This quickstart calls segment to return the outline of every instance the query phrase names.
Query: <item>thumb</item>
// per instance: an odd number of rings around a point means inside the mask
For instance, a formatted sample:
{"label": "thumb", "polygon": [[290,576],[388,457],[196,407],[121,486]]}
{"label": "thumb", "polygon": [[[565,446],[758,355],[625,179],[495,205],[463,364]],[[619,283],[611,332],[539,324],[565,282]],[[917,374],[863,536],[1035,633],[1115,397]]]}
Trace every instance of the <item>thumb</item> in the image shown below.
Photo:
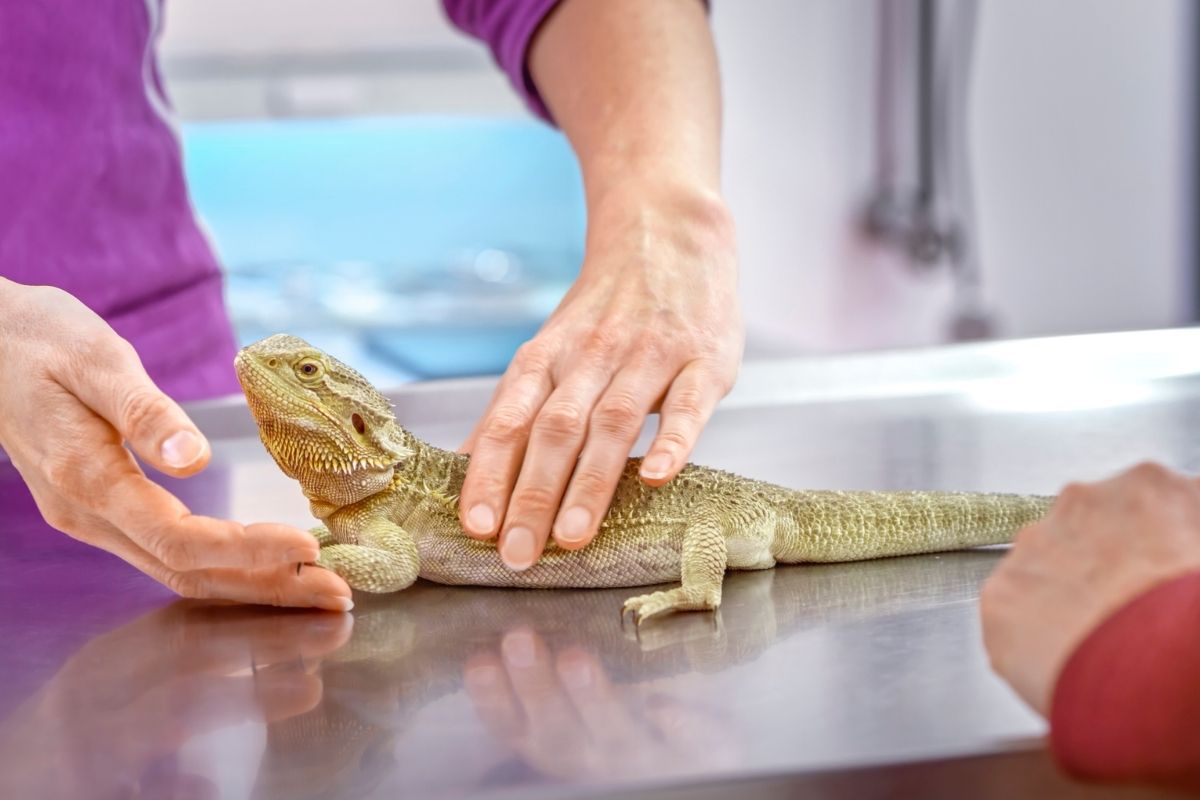
{"label": "thumb", "polygon": [[107,357],[99,360],[104,366],[84,374],[77,370],[70,374],[57,376],[64,387],[115,428],[139,457],[159,470],[177,477],[185,477],[203,469],[210,459],[211,449],[206,439],[178,404],[161,391],[149,377],[132,347],[118,338]]}

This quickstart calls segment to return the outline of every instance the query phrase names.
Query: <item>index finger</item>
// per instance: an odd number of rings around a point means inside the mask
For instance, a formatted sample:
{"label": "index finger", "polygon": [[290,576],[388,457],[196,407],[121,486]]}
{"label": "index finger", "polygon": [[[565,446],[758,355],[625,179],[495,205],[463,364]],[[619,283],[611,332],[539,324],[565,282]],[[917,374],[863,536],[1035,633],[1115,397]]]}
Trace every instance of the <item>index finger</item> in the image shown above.
{"label": "index finger", "polygon": [[54,441],[44,453],[33,454],[40,459],[39,473],[70,504],[101,518],[171,571],[181,572],[210,567],[248,568],[315,561],[320,548],[315,538],[303,531],[284,525],[262,525],[244,526],[239,523],[193,515],[184,504],[165,489],[147,478],[116,432],[91,410],[78,406],[71,399],[73,419],[67,416],[71,437]]}
{"label": "index finger", "polygon": [[139,472],[125,471],[115,478],[100,510],[101,515],[137,545],[172,570],[181,572],[207,568],[230,567],[250,569],[289,563],[316,562],[320,546],[311,534],[290,526],[278,524],[259,524],[247,526],[237,522],[192,514],[182,502]]}

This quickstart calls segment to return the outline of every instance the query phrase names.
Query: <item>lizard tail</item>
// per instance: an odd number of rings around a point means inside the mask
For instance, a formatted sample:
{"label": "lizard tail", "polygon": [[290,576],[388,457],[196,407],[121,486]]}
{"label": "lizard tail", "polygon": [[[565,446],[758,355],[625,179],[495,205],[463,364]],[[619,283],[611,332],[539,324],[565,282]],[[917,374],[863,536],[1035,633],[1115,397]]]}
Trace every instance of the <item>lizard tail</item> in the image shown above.
{"label": "lizard tail", "polygon": [[790,493],[781,503],[784,518],[777,532],[775,559],[784,562],[835,562],[953,550],[1010,542],[1018,530],[1044,516],[1053,502],[1053,497],[1012,495],[930,492],[869,492],[803,491]]}

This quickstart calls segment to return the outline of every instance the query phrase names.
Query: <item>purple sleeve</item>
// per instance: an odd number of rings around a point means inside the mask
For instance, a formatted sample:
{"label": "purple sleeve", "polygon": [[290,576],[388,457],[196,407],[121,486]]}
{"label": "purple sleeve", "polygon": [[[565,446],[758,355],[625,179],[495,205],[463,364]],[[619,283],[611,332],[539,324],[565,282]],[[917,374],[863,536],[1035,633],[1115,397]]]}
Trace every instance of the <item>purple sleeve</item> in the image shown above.
{"label": "purple sleeve", "polygon": [[531,110],[544,120],[553,122],[552,116],[539,95],[527,68],[527,53],[534,35],[542,23],[560,0],[443,0],[443,5],[451,22],[460,29],[488,44],[498,65],[504,70]]}

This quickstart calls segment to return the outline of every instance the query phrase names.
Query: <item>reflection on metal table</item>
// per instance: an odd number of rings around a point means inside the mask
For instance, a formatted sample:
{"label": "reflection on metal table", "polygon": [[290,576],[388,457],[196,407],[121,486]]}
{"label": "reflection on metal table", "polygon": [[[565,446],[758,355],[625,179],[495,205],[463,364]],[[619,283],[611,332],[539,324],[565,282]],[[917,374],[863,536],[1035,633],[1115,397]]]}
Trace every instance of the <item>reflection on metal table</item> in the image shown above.
{"label": "reflection on metal table", "polygon": [[[968,785],[1017,787],[1010,779],[1056,781],[1041,752],[1042,723],[989,671],[980,641],[975,603],[980,584],[1003,554],[997,549],[730,575],[720,615],[687,615],[624,629],[616,609],[633,590],[500,590],[418,585],[394,596],[360,597],[352,616],[174,601],[169,592],[118,560],[47,529],[12,466],[0,461],[0,604],[0,675],[0,797],[95,797],[189,795],[220,797],[567,797],[788,796],[804,788],[821,795],[881,796],[895,781],[984,797]],[[1195,472],[1200,464],[1200,329],[967,345],[929,350],[752,363],[710,426],[694,460],[798,488],[931,489],[1051,493],[1068,480],[1098,478],[1145,458]],[[233,398],[189,409],[214,442],[214,463],[203,475],[186,481],[162,480],[200,514],[311,525],[304,497],[263,452],[243,403]],[[490,396],[490,379],[407,385],[393,394],[401,422],[436,445],[455,446]],[[1109,795],[1064,784],[1055,791]]]}

